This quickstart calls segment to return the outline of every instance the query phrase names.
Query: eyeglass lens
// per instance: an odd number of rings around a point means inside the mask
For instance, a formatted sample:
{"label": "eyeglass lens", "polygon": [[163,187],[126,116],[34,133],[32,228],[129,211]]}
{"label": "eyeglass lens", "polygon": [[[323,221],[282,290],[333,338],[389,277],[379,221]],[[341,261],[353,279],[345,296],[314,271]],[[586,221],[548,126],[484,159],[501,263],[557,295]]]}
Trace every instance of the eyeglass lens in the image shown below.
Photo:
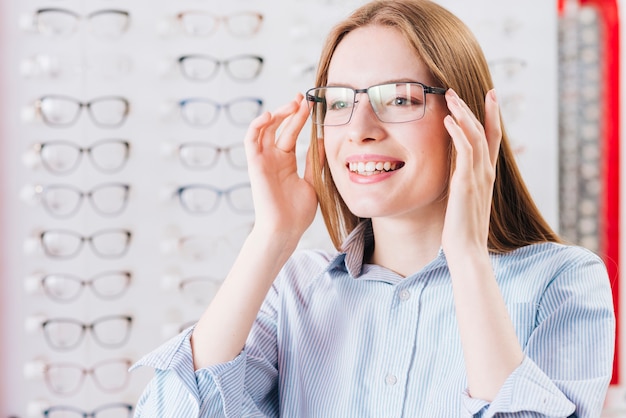
{"label": "eyeglass lens", "polygon": [[183,237],[179,239],[178,245],[180,254],[183,259],[194,262],[205,261],[214,258],[224,250],[231,251],[237,249],[243,242],[251,230],[251,224],[244,224],[234,228],[227,234],[213,236],[197,235]]}
{"label": "eyeglass lens", "polygon": [[95,254],[103,258],[117,258],[123,256],[126,252],[130,243],[131,235],[130,231],[118,229],[112,229],[110,230],[102,230],[90,236],[83,236],[72,231],[62,230],[48,230],[41,233],[40,238],[44,251],[49,256],[55,258],[70,258],[76,256],[81,250],[85,241],[89,242],[91,247]]}
{"label": "eyeglass lens", "polygon": [[100,362],[89,368],[85,368],[79,364],[69,363],[52,363],[45,366],[44,373],[46,382],[50,390],[55,393],[61,395],[72,395],[79,391],[83,384],[86,376],[90,376],[98,388],[105,392],[114,392],[122,390],[126,385],[129,379],[129,374],[128,369],[132,363],[129,359],[114,359]]}
{"label": "eyeglass lens", "polygon": [[187,168],[197,170],[209,169],[215,166],[218,160],[220,155],[224,155],[233,168],[243,170],[247,168],[247,163],[244,146],[240,143],[225,147],[219,147],[209,143],[193,142],[180,144],[178,151],[179,158],[182,164]]}
{"label": "eyeglass lens", "polygon": [[84,153],[88,154],[93,165],[97,169],[103,172],[110,173],[117,172],[123,168],[129,157],[130,144],[127,140],[110,139],[99,141],[86,148],[81,147],[69,141],[53,141],[37,144],[34,147],[40,158],[43,166],[50,172],[54,174],[67,174],[76,169]]}
{"label": "eyeglass lens", "polygon": [[185,33],[192,36],[208,36],[214,34],[220,26],[220,23],[224,24],[229,33],[236,37],[249,37],[257,33],[260,29],[263,22],[263,14],[252,12],[244,12],[223,16],[217,16],[211,13],[196,11],[180,12],[177,17]]}
{"label": "eyeglass lens", "polygon": [[91,331],[94,340],[103,347],[108,348],[114,348],[122,346],[127,340],[129,336],[132,318],[128,316],[118,315],[113,315],[100,318],[90,324],[86,324],[71,318],[57,318],[48,320],[43,323],[43,328],[45,337],[49,345],[54,349],[62,351],[70,350],[78,346],[81,342],[86,332]]}

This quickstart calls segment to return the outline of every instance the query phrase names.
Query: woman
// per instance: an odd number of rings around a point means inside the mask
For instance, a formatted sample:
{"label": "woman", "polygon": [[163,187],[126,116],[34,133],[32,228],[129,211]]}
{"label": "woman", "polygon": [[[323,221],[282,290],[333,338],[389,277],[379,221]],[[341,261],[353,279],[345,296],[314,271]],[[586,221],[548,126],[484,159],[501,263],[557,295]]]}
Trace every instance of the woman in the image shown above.
{"label": "woman", "polygon": [[[364,5],[331,32],[322,54],[315,89],[272,114],[265,113],[250,124],[245,141],[256,212],[256,222],[225,282],[197,324],[137,363],[157,368],[156,374],[137,405],[137,417],[246,416],[325,417],[598,417],[612,372],[615,323],[609,282],[601,259],[582,248],[563,245],[538,212],[523,183],[501,125],[497,101],[484,57],[470,31],[454,15],[426,0],[382,0]],[[337,253],[294,250],[314,218],[318,200]],[[304,179],[297,176],[294,144],[311,111],[314,127]]]}

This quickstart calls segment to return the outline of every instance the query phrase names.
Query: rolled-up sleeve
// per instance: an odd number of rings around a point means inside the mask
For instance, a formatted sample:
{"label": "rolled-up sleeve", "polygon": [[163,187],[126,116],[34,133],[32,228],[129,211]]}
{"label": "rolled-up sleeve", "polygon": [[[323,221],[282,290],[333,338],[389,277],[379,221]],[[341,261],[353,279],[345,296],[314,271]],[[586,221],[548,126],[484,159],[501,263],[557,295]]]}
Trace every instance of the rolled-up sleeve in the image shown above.
{"label": "rolled-up sleeve", "polygon": [[615,336],[615,318],[610,285],[604,264],[594,255],[589,255],[577,263],[564,269],[550,281],[543,294],[537,307],[536,327],[524,348],[525,359],[508,378],[497,395],[491,403],[470,397],[467,391],[463,394],[464,416],[477,418],[504,417],[564,417],[591,418],[600,416],[612,372]]}

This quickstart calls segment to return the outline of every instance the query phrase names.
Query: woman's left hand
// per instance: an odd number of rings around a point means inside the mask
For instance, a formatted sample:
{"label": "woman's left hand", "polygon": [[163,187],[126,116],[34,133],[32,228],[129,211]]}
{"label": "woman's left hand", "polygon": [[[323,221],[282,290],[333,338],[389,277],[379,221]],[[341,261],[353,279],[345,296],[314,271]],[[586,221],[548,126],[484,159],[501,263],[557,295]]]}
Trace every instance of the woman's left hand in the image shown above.
{"label": "woman's left hand", "polygon": [[484,127],[468,107],[453,90],[449,89],[445,96],[451,113],[443,120],[456,149],[456,164],[451,180],[442,238],[443,249],[447,256],[466,254],[473,254],[472,250],[486,251],[488,238],[493,189],[496,173],[496,166],[502,134],[499,109],[494,90],[488,92],[485,99],[485,123]]}

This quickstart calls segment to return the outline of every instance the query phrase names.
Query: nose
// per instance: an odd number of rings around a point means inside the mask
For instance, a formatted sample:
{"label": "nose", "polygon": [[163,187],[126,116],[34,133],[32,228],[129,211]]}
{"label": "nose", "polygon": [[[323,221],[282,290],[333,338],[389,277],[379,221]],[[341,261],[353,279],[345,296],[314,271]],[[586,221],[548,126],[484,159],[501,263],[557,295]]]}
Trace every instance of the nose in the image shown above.
{"label": "nose", "polygon": [[352,117],[348,125],[349,130],[348,133],[350,141],[364,141],[379,140],[385,137],[385,130],[382,124],[378,118],[368,97],[367,93],[360,92],[354,106]]}

